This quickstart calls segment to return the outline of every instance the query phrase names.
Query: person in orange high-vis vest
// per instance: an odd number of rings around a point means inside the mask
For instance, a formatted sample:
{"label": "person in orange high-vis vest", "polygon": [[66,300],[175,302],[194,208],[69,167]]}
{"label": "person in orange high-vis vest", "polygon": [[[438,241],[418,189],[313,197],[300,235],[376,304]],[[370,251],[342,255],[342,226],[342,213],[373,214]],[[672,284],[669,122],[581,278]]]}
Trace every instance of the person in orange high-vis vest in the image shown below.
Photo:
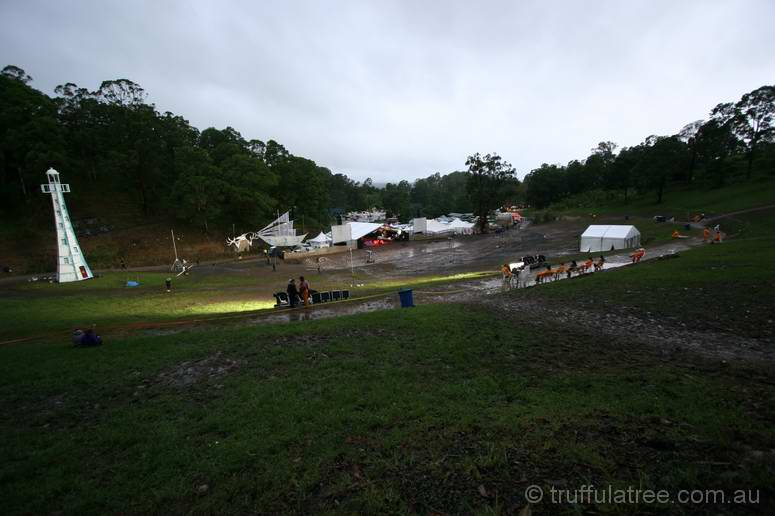
{"label": "person in orange high-vis vest", "polygon": [[710,237],[710,229],[706,227],[703,230],[703,242],[708,242],[708,241]]}
{"label": "person in orange high-vis vest", "polygon": [[305,280],[304,276],[300,276],[300,280],[299,289],[302,296],[303,302],[305,307],[309,305],[310,290],[310,286],[309,282]]}

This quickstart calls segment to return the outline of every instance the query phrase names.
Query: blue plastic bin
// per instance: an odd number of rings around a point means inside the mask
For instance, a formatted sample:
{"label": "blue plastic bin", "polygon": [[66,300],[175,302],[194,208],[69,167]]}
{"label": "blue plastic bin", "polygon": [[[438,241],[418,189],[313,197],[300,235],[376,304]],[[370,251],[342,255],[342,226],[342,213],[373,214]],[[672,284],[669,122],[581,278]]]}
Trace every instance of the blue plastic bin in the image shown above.
{"label": "blue plastic bin", "polygon": [[399,292],[400,303],[402,308],[414,307],[413,300],[413,293],[412,289],[400,289]]}

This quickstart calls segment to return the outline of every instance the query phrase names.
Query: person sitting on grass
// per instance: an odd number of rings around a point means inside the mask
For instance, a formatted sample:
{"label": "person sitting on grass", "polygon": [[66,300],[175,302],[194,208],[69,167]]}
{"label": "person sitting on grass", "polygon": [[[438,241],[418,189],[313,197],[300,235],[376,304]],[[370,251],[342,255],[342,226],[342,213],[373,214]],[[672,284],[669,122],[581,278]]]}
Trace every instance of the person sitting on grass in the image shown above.
{"label": "person sitting on grass", "polygon": [[672,238],[675,239],[684,239],[689,238],[689,236],[680,234],[677,230],[674,230],[672,234]]}
{"label": "person sitting on grass", "polygon": [[76,346],[87,347],[91,347],[98,346],[102,344],[102,340],[100,336],[96,334],[93,327],[87,329],[84,331],[77,329],[73,334],[73,342]]}

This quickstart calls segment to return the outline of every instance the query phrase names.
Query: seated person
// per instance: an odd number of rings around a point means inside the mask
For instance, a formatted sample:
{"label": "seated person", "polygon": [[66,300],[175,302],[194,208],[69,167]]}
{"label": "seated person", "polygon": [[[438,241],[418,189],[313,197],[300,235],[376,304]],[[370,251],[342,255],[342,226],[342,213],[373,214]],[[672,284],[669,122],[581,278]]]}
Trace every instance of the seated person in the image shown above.
{"label": "seated person", "polygon": [[572,260],[570,265],[567,269],[567,278],[571,278],[573,272],[577,271],[578,269],[578,265],[576,261],[577,260]]}
{"label": "seated person", "polygon": [[632,263],[638,263],[645,254],[645,248],[641,248],[637,250],[637,251],[630,255],[631,259],[632,259]]}
{"label": "seated person", "polygon": [[93,328],[88,328],[87,330],[83,331],[79,329],[74,332],[73,337],[73,342],[76,346],[80,346],[89,347],[98,346],[102,344],[102,340],[100,336],[96,334]]}

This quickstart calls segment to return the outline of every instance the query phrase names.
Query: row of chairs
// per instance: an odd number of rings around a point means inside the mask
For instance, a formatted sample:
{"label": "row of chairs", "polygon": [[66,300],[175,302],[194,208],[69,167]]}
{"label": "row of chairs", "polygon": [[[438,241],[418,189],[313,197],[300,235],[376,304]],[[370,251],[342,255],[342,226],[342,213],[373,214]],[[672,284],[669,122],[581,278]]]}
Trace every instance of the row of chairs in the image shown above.
{"label": "row of chairs", "polygon": [[[350,295],[349,290],[337,290],[321,292],[314,290],[310,290],[310,297],[313,305],[314,304],[337,301],[349,299]],[[276,300],[275,308],[290,305],[287,292],[278,292],[272,295]]]}
{"label": "row of chairs", "polygon": [[315,291],[311,291],[311,296],[313,304],[317,303],[326,302],[330,302],[349,299],[350,295],[349,290],[336,290],[332,291],[320,292]]}

